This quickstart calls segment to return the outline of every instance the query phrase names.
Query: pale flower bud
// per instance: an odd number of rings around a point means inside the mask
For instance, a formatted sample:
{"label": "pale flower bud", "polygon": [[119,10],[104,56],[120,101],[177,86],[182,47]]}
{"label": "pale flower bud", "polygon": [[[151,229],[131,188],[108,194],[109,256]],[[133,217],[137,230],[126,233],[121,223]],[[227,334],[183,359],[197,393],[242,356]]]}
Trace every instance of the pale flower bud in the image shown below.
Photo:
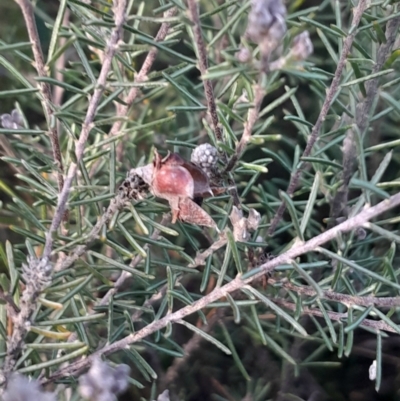
{"label": "pale flower bud", "polygon": [[14,130],[24,128],[24,123],[23,118],[17,109],[13,109],[10,115],[7,113],[0,115],[1,124],[3,128]]}
{"label": "pale flower bud", "polygon": [[107,363],[98,358],[95,358],[90,369],[87,373],[79,378],[79,392],[82,397],[94,401],[94,400],[98,401],[102,400],[107,401],[116,401],[118,395],[124,392],[128,387],[128,381],[130,370],[129,366],[122,364],[114,368]]}
{"label": "pale flower bud", "polygon": [[286,25],[285,20],[286,12],[286,8],[281,0],[251,0],[251,10],[248,17],[247,36],[254,42],[259,44],[266,41],[273,43],[272,49],[276,47],[282,39],[286,31]]}
{"label": "pale flower bud", "polygon": [[244,47],[243,47],[236,53],[236,57],[238,61],[242,63],[246,63],[250,61],[252,56],[250,50]]}
{"label": "pale flower bud", "polygon": [[41,391],[43,390],[37,380],[31,380],[24,376],[17,373],[13,373],[8,382],[7,387],[3,395],[2,401],[29,401],[33,400],[48,401],[57,401],[54,393]]}
{"label": "pale flower bud", "polygon": [[313,45],[310,38],[308,31],[304,31],[293,39],[293,45],[290,52],[290,57],[295,60],[300,61],[307,59],[313,52]]}

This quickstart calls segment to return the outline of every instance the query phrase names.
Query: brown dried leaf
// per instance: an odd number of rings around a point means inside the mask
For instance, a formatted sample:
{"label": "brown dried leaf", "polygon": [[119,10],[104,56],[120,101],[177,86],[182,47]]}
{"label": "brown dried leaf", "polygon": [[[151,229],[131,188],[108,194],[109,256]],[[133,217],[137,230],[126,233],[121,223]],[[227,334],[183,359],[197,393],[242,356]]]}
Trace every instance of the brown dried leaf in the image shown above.
{"label": "brown dried leaf", "polygon": [[203,226],[210,227],[214,228],[218,230],[217,226],[215,222],[208,213],[199,206],[189,198],[181,198],[179,201],[179,216],[178,214],[179,219],[183,221],[191,224],[195,224]]}
{"label": "brown dried leaf", "polygon": [[235,241],[239,242],[243,242],[247,241],[250,237],[250,231],[254,231],[258,228],[261,218],[260,214],[254,209],[250,209],[248,218],[243,217],[243,212],[235,206],[233,206],[230,218],[233,228],[233,234]]}

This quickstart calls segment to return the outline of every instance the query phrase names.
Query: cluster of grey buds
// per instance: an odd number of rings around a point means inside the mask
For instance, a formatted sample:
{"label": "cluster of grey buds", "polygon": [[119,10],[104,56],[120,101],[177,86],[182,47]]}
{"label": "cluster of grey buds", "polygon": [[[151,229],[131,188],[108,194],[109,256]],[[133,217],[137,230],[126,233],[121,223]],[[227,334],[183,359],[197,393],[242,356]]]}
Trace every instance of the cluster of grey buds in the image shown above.
{"label": "cluster of grey buds", "polygon": [[3,128],[9,129],[12,130],[23,129],[24,127],[24,123],[22,115],[21,115],[17,109],[13,109],[10,115],[7,113],[0,115],[1,124]]}
{"label": "cluster of grey buds", "polygon": [[[261,57],[261,69],[265,71],[270,71],[284,68],[288,63],[302,61],[306,60],[313,52],[313,45],[308,31],[305,31],[294,37],[292,44],[287,55],[278,57],[273,61],[270,60],[272,52],[280,48],[287,29],[285,20],[286,16],[286,8],[282,0],[251,0],[251,10],[249,14],[245,37],[258,45]],[[244,63],[250,61],[252,54],[248,47],[242,47],[236,55],[238,61]]]}
{"label": "cluster of grey buds", "polygon": [[207,174],[209,178],[212,178],[215,172],[219,156],[218,151],[215,147],[208,143],[206,143],[196,147],[192,152],[191,157],[191,162],[195,164],[203,170]]}
{"label": "cluster of grey buds", "polygon": [[248,17],[248,24],[246,32],[247,37],[255,43],[260,44],[263,42],[267,41],[271,42],[272,47],[275,48],[281,41],[286,31],[286,25],[285,21],[286,13],[286,8],[281,0],[251,0],[251,10]]}
{"label": "cluster of grey buds", "polygon": [[82,397],[92,401],[110,401],[117,400],[117,396],[122,393],[125,392],[128,387],[128,380],[130,372],[129,366],[124,364],[118,365],[115,369],[99,358],[95,358],[89,371],[84,375],[79,378],[79,392]]}
{"label": "cluster of grey buds", "polygon": [[34,380],[30,380],[26,377],[20,374],[14,373],[8,381],[6,390],[3,394],[2,401],[29,401],[33,400],[48,401],[57,401],[54,393],[47,392],[43,392],[38,381]]}
{"label": "cluster of grey buds", "polygon": [[307,59],[313,52],[313,45],[308,31],[304,31],[295,37],[293,40],[289,55],[290,58],[296,61],[302,61]]}

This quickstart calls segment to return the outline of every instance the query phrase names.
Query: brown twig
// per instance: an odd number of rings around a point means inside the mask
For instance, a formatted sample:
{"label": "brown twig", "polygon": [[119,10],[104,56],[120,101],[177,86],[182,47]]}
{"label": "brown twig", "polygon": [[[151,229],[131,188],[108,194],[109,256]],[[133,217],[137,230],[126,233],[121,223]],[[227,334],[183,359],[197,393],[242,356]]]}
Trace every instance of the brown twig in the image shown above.
{"label": "brown twig", "polygon": [[7,304],[12,308],[13,312],[18,313],[20,312],[20,309],[15,303],[12,296],[10,294],[6,293],[1,289],[0,290],[0,300],[4,301]]}
{"label": "brown twig", "polygon": [[[363,296],[355,296],[339,293],[329,290],[325,290],[320,293],[321,298],[332,301],[341,303],[347,306],[351,306],[354,305],[367,307],[372,305],[372,306],[388,308],[400,306],[400,297],[385,297]],[[297,286],[289,282],[285,282],[271,278],[267,280],[269,284],[279,284],[286,289],[294,292],[312,297],[318,295],[316,291],[311,287]]]}
{"label": "brown twig", "polygon": [[[199,64],[198,66],[202,76],[206,75],[208,68],[208,59],[205,44],[203,38],[200,22],[200,19],[198,9],[198,2],[195,0],[188,0],[188,5],[190,17],[193,24],[193,32],[196,44]],[[207,104],[208,112],[210,116],[214,133],[217,141],[224,143],[223,133],[219,121],[215,99],[213,86],[210,80],[203,78],[203,82]]]}
{"label": "brown twig", "polygon": [[[386,323],[380,320],[376,320],[364,319],[359,326],[371,328],[377,330],[387,331],[390,332],[397,333],[397,331]],[[348,312],[342,313],[330,311],[325,311],[331,320],[341,321],[348,318]],[[307,307],[302,307],[302,314],[315,316],[320,317],[324,317],[324,315],[319,309],[315,309]],[[295,304],[279,299],[274,298],[273,301],[274,302],[281,305],[290,310],[295,311],[297,307]]]}
{"label": "brown twig", "polygon": [[52,381],[68,375],[72,375],[76,374],[89,365],[93,359],[102,355],[107,355],[117,351],[139,341],[153,333],[163,328],[168,324],[178,321],[193,313],[206,307],[211,303],[225,296],[226,293],[231,293],[241,289],[257,280],[280,265],[285,264],[297,257],[304,254],[314,251],[319,247],[327,242],[332,240],[342,233],[350,231],[370,220],[400,204],[400,193],[397,194],[387,199],[372,207],[365,209],[357,215],[304,243],[298,243],[289,250],[273,259],[268,261],[257,268],[251,271],[252,276],[244,278],[239,276],[223,286],[215,288],[212,292],[190,305],[188,305],[177,311],[154,321],[142,329],[112,344],[107,345],[84,360],[80,360],[71,364],[67,367],[60,369],[43,382]]}
{"label": "brown twig", "polygon": [[[349,184],[352,177],[354,164],[357,159],[356,150],[357,152],[355,137],[356,133],[351,129],[346,135],[342,146],[343,159],[342,163],[343,167],[341,178],[342,184],[338,189],[331,202],[331,206],[330,219],[328,224],[328,228],[337,223],[337,218],[347,213],[348,201]],[[377,93],[379,78],[375,78],[366,83],[366,96],[362,101],[357,104],[355,116],[356,123],[359,132],[361,136],[365,134],[370,118],[370,114],[372,105]],[[400,24],[400,18],[396,17],[388,22],[386,30],[386,42],[381,44],[378,49],[376,61],[372,69],[372,73],[380,72],[392,49],[397,36],[397,32]],[[346,115],[340,120],[349,119]]]}
{"label": "brown twig", "polygon": [[[357,6],[354,10],[351,28],[351,33],[346,38],[343,44],[343,48],[338,63],[333,80],[327,93],[318,118],[312,130],[305,149],[302,155],[302,158],[310,156],[313,147],[318,138],[322,125],[325,120],[335,96],[339,89],[340,81],[346,62],[347,56],[350,51],[353,42],[357,31],[356,29],[360,22],[363,14],[367,6],[367,0],[360,0]],[[307,164],[303,162],[292,175],[289,184],[287,191],[288,196],[292,196],[297,188],[302,172]],[[286,209],[286,204],[282,202],[275,215],[268,230],[268,235],[272,235],[274,232]]]}
{"label": "brown twig", "polygon": [[[377,93],[379,78],[375,78],[366,83],[366,98],[356,106],[356,123],[361,135],[364,134],[370,119],[370,111],[374,100]],[[380,45],[377,53],[377,57],[372,70],[372,74],[381,71],[382,68],[393,48],[395,41],[398,36],[398,31],[400,24],[400,17],[392,19],[388,22],[385,35],[387,41]]]}
{"label": "brown twig", "polygon": [[76,142],[75,149],[76,162],[71,162],[62,192],[60,193],[54,217],[47,236],[42,257],[49,257],[52,249],[53,241],[53,235],[58,228],[61,222],[62,216],[65,210],[67,201],[72,183],[78,169],[78,165],[82,159],[86,143],[90,132],[93,127],[93,123],[98,105],[105,88],[108,74],[111,68],[113,58],[118,48],[118,43],[122,35],[122,29],[125,19],[126,0],[114,0],[115,13],[115,28],[112,32],[108,43],[99,77],[97,81],[96,88],[91,98],[78,141]]}
{"label": "brown twig", "polygon": [[[158,53],[158,49],[154,46],[148,53],[139,71],[135,76],[133,83],[135,84],[145,82]],[[119,117],[125,117],[140,92],[140,88],[133,85],[128,94],[124,100],[125,104],[116,103],[116,115]],[[170,27],[170,22],[163,22],[154,39],[157,42],[162,42],[168,34]],[[110,135],[115,136],[120,132],[123,122],[122,118],[116,120],[113,124],[110,131]],[[177,12],[176,6],[164,12],[164,18],[172,18]],[[121,159],[120,151],[118,151],[117,159]]]}
{"label": "brown twig", "polygon": [[251,137],[252,131],[254,126],[258,119],[259,114],[263,98],[264,98],[264,91],[263,87],[258,83],[255,88],[254,101],[254,105],[249,111],[247,120],[245,124],[243,133],[240,142],[237,144],[236,149],[234,154],[228,162],[225,172],[229,172],[233,169],[245,150],[247,144]]}
{"label": "brown twig", "polygon": [[[193,24],[193,31],[196,47],[197,49],[198,67],[203,78],[203,83],[207,104],[207,108],[211,121],[212,127],[216,140],[224,144],[223,132],[219,122],[213,86],[210,80],[204,78],[208,69],[208,60],[205,43],[204,43],[200,21],[197,0],[188,0],[188,5],[190,18]],[[241,204],[234,180],[230,177],[227,181],[230,188],[229,192],[232,196],[233,202],[236,207],[241,208]],[[221,157],[223,162],[226,163],[228,159],[225,152],[221,152]]]}
{"label": "brown twig", "polygon": [[[63,165],[57,129],[57,126],[51,121],[53,117],[54,113],[52,106],[52,94],[50,85],[44,82],[39,82],[39,86],[41,95],[40,99],[45,113],[50,138],[52,146],[53,158],[57,167],[57,173],[58,189],[61,193],[64,184],[63,169]],[[46,68],[40,40],[36,25],[33,6],[29,0],[15,0],[21,9],[24,18],[32,48],[32,50],[35,62],[35,67],[39,77],[43,78],[48,76]]]}
{"label": "brown twig", "polygon": [[218,250],[227,244],[227,238],[225,234],[224,234],[208,248],[204,251],[196,255],[196,258],[194,259],[194,263],[189,264],[189,267],[195,267],[206,264],[206,259],[213,254]]}
{"label": "brown twig", "polygon": [[[63,52],[57,60],[55,64],[54,71],[55,79],[60,82],[63,82],[64,78],[63,72],[67,58],[66,56],[66,52]],[[53,90],[53,101],[54,105],[59,106],[61,105],[62,100],[65,90],[62,86],[56,85]],[[70,10],[67,8],[64,13],[63,20],[62,24],[64,27],[69,25],[70,14]],[[64,46],[67,40],[64,36],[59,39],[59,46],[60,48]],[[60,132],[60,127],[59,129],[60,123],[58,126],[58,132]]]}

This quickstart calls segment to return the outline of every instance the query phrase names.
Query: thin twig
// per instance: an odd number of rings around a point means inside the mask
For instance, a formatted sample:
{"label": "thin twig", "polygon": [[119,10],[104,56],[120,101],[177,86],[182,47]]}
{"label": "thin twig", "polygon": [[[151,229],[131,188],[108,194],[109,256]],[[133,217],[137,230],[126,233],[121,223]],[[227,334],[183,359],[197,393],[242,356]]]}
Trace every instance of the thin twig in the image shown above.
{"label": "thin twig", "polygon": [[[53,237],[60,224],[64,214],[71,186],[76,174],[79,164],[82,159],[86,142],[92,127],[98,104],[102,95],[111,66],[112,60],[117,50],[119,41],[122,35],[122,27],[125,20],[126,0],[114,0],[115,27],[108,42],[103,63],[94,93],[89,104],[88,109],[79,139],[76,144],[76,162],[71,163],[66,180],[59,196],[55,213],[49,230],[46,236],[46,240],[42,256],[39,260],[31,258],[28,261],[29,268],[24,269],[28,279],[25,290],[22,295],[20,304],[21,310],[14,321],[14,329],[12,335],[8,340],[7,354],[4,366],[4,371],[6,375],[14,368],[18,351],[22,345],[28,328],[27,324],[34,310],[39,295],[51,280],[49,276],[49,262],[53,244]],[[31,12],[30,4],[23,0],[18,0],[25,6],[24,10]],[[28,18],[33,18],[33,14],[28,14]],[[36,52],[41,49],[34,46]]]}
{"label": "thin twig", "polygon": [[298,243],[289,250],[273,259],[268,261],[252,271],[252,276],[243,279],[240,275],[228,283],[221,287],[216,288],[207,295],[190,305],[186,306],[179,310],[151,323],[142,329],[112,344],[108,345],[94,353],[86,359],[75,362],[66,367],[59,370],[53,374],[43,382],[52,381],[68,375],[73,375],[90,365],[93,359],[102,355],[107,355],[117,351],[139,341],[153,333],[163,328],[168,324],[173,323],[193,313],[206,307],[211,303],[225,296],[226,293],[230,293],[241,289],[257,280],[280,265],[285,264],[299,256],[314,251],[323,244],[336,238],[339,234],[353,230],[366,222],[395,207],[400,205],[400,193],[397,194],[387,199],[372,207],[367,208],[357,215],[304,243]]}
{"label": "thin twig", "polygon": [[[397,333],[397,331],[386,323],[381,320],[376,320],[364,319],[360,325],[361,327],[365,327],[372,328],[376,330],[388,331],[389,332]],[[325,311],[331,320],[341,321],[342,320],[348,319],[348,312],[342,313],[331,311]],[[324,317],[324,315],[319,309],[315,309],[307,307],[302,307],[301,313],[307,315],[311,315],[319,317]],[[298,310],[295,304],[279,299],[273,298],[272,301],[283,306],[288,309],[294,311]]]}
{"label": "thin twig", "polygon": [[244,151],[249,140],[250,140],[253,128],[258,119],[259,114],[263,98],[264,98],[264,90],[261,84],[257,84],[255,88],[254,101],[254,105],[249,111],[247,120],[245,124],[243,133],[240,142],[237,144],[236,149],[234,154],[229,161],[225,170],[226,173],[232,170],[240,159]]}
{"label": "thin twig", "polygon": [[200,253],[197,254],[195,259],[193,263],[189,264],[189,267],[193,268],[198,266],[203,265],[206,263],[206,259],[213,254],[218,250],[227,244],[227,239],[226,235],[222,233],[224,235],[221,235],[219,239],[215,242],[208,248],[204,251]]}
{"label": "thin twig", "polygon": [[[372,105],[377,93],[379,78],[369,80],[366,84],[366,98],[356,106],[356,123],[361,135],[364,134],[370,119],[370,112]],[[381,70],[389,55],[392,52],[393,46],[398,35],[398,31],[400,24],[400,17],[392,19],[388,22],[385,35],[386,37],[386,41],[380,45],[377,53],[377,57],[372,70],[372,73],[377,73]]]}
{"label": "thin twig", "polygon": [[[193,336],[189,340],[183,347],[184,357],[180,358],[175,358],[173,362],[167,370],[162,380],[161,388],[168,388],[179,376],[183,368],[183,367],[187,365],[188,361],[195,351],[198,350],[204,339],[203,337],[193,332]],[[215,324],[221,317],[221,313],[213,313],[211,317],[207,319],[207,324],[202,326],[201,330],[206,333],[210,333],[213,328]],[[219,312],[219,310],[215,311]]]}
{"label": "thin twig", "polygon": [[[188,0],[188,5],[190,17],[193,24],[193,31],[197,49],[199,65],[199,69],[202,77],[207,73],[208,67],[208,61],[206,49],[202,33],[198,8],[198,2],[195,0]],[[203,78],[203,82],[206,98],[208,111],[210,116],[213,130],[217,141],[224,143],[223,133],[219,121],[215,99],[213,86],[210,80]]]}
{"label": "thin twig", "polygon": [[110,204],[105,212],[101,215],[99,219],[88,234],[85,239],[85,244],[77,246],[68,257],[59,260],[56,264],[54,268],[55,271],[59,271],[64,270],[68,268],[85,253],[91,243],[98,238],[98,236],[103,226],[109,222],[116,212],[122,208],[127,201],[123,195],[119,194],[111,200]]}
{"label": "thin twig", "polygon": [[[348,206],[348,199],[349,185],[353,172],[353,167],[356,160],[356,143],[354,130],[349,130],[343,142],[343,163],[342,161],[343,169],[341,175],[342,184],[337,190],[331,202],[331,206],[330,217],[328,227],[335,225],[339,217],[344,215]],[[379,78],[375,78],[366,83],[366,96],[362,101],[357,104],[356,109],[355,118],[359,133],[362,137],[364,135],[370,120],[370,114],[372,105],[377,93]],[[392,50],[397,34],[398,29],[400,25],[400,18],[396,17],[388,22],[386,30],[386,42],[381,44],[378,49],[376,61],[371,72],[376,73],[380,71]],[[343,115],[341,121],[348,119],[347,115]]]}
{"label": "thin twig", "polygon": [[[112,289],[109,290],[100,301],[98,304],[101,305],[106,305],[113,296],[119,291],[123,284],[132,274],[126,271],[123,271],[120,276],[115,283]],[[134,268],[143,260],[143,256],[139,254],[131,260],[130,267]],[[171,218],[170,214],[163,215],[160,225],[165,226],[170,222]],[[155,229],[149,239],[155,240],[159,239],[160,234],[160,230]],[[147,243],[144,247],[145,251],[150,247]]]}
{"label": "thin twig", "polygon": [[125,19],[126,0],[114,0],[115,14],[115,28],[112,32],[108,42],[101,70],[97,81],[96,88],[89,103],[87,113],[83,123],[79,139],[76,143],[75,148],[76,161],[71,163],[69,168],[64,187],[59,196],[57,206],[53,220],[47,236],[42,257],[43,258],[49,257],[52,249],[53,241],[53,235],[58,228],[61,222],[62,216],[65,210],[71,186],[77,172],[79,163],[82,159],[86,143],[90,132],[93,127],[93,123],[98,105],[105,88],[108,74],[111,68],[113,58],[118,48],[118,43],[122,35],[122,29]]}
{"label": "thin twig", "polygon": [[[205,43],[204,43],[201,26],[197,1],[195,0],[188,0],[188,5],[190,18],[193,24],[193,33],[197,49],[198,65],[202,78],[207,104],[207,108],[211,121],[212,128],[217,141],[224,143],[223,131],[220,125],[218,116],[217,109],[212,82],[208,79],[204,78],[208,69],[208,60]],[[232,178],[228,178],[228,184],[230,188],[229,192],[232,196],[233,202],[236,207],[241,208],[241,204],[234,180]],[[221,156],[223,163],[226,163],[228,159],[225,152],[221,152]]]}
{"label": "thin twig", "polygon": [[[135,84],[145,82],[158,53],[158,49],[154,46],[148,53],[139,71],[135,76],[133,83]],[[124,100],[125,104],[117,103],[116,108],[116,113],[117,117],[125,117],[140,92],[140,88],[134,85],[133,85],[128,94]],[[160,27],[154,39],[155,42],[162,42],[168,34],[170,27],[170,22],[163,22]],[[112,126],[110,131],[110,135],[113,136],[117,135],[120,131],[124,120],[121,118],[115,121]],[[164,13],[164,18],[171,18],[178,12],[175,6]],[[117,155],[118,161],[121,157],[119,150]]]}
{"label": "thin twig", "polygon": [[[341,303],[347,306],[366,306],[364,307],[372,306],[388,308],[400,306],[400,297],[385,297],[363,296],[355,296],[339,293],[329,290],[323,290],[320,294],[321,298],[332,301]],[[318,295],[316,291],[313,288],[305,286],[297,286],[289,282],[286,282],[270,278],[268,281],[269,284],[278,284],[286,289],[294,292],[312,297]]]}
{"label": "thin twig", "polygon": [[[64,77],[63,70],[65,69],[65,65],[67,58],[67,52],[63,52],[58,58],[55,64],[54,71],[55,79],[60,82],[64,82]],[[53,101],[54,105],[59,106],[61,105],[63,96],[66,89],[60,85],[56,85],[53,90]],[[69,25],[70,14],[70,10],[66,7],[64,14],[62,23],[63,27],[68,27]],[[59,42],[59,47],[62,48],[65,44],[68,38],[63,37],[60,37]],[[58,132],[60,132],[60,125],[58,119]]]}
{"label": "thin twig", "polygon": [[[331,84],[326,96],[320,113],[311,133],[305,149],[302,155],[302,158],[310,156],[313,147],[318,138],[322,125],[326,118],[334,98],[338,91],[342,74],[346,63],[347,57],[349,53],[357,31],[356,29],[360,22],[363,14],[367,6],[367,0],[360,0],[357,6],[354,10],[354,14],[351,27],[351,32],[346,38],[344,42],[342,52]],[[303,162],[292,175],[288,186],[287,193],[291,197],[297,188],[302,172],[307,164]],[[286,209],[286,204],[282,202],[275,215],[268,230],[268,235],[272,235],[274,232]]]}
{"label": "thin twig", "polygon": [[9,294],[4,292],[1,288],[0,291],[0,299],[10,306],[15,313],[19,313],[20,312],[20,308],[16,305],[13,299],[12,295]]}
{"label": "thin twig", "polygon": [[[64,184],[63,171],[63,165],[59,141],[57,127],[52,121],[54,113],[52,106],[52,92],[49,84],[44,82],[39,82],[39,86],[41,95],[40,99],[45,113],[50,138],[52,146],[53,158],[57,167],[57,173],[58,189],[61,193]],[[21,9],[24,18],[32,48],[32,50],[35,62],[35,67],[39,77],[43,78],[48,76],[46,68],[40,40],[36,25],[33,6],[29,0],[15,0]]]}

